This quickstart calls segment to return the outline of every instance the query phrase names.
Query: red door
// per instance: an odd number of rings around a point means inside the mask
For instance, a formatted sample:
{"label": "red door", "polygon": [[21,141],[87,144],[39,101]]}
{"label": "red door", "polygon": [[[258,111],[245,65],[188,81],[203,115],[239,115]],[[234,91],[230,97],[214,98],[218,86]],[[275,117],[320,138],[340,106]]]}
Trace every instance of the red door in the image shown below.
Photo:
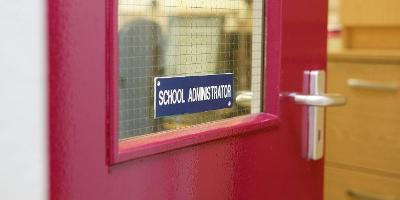
{"label": "red door", "polygon": [[[119,141],[117,132],[125,125],[120,123],[118,98],[122,98],[117,86],[123,82],[116,77],[121,73],[118,69],[118,57],[122,50],[117,48],[122,37],[118,33],[118,0],[50,0],[49,4],[50,108],[50,199],[81,200],[99,200],[106,199],[121,200],[144,199],[228,199],[321,200],[323,188],[323,159],[310,160],[303,150],[308,148],[304,138],[309,129],[307,119],[307,107],[298,105],[281,97],[290,92],[304,92],[304,75],[306,70],[324,70],[326,65],[326,36],[327,0],[274,0],[265,2],[263,53],[259,60],[263,62],[262,87],[262,110],[258,112],[173,130]],[[135,0],[131,4],[132,8],[150,1]]]}

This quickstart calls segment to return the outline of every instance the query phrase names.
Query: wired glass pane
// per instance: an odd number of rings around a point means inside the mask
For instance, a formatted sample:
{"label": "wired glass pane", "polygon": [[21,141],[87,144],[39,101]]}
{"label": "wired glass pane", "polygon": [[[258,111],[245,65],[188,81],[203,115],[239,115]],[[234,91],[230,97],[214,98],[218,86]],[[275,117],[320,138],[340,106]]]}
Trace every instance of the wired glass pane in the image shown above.
{"label": "wired glass pane", "polygon": [[[118,0],[119,66],[119,140],[141,135],[180,128],[253,113],[261,112],[262,71],[264,29],[263,24],[263,16],[264,0]],[[213,74],[220,74],[223,73],[233,73],[234,79],[234,104],[231,108],[154,119],[153,93],[154,77],[171,76],[183,76]]]}

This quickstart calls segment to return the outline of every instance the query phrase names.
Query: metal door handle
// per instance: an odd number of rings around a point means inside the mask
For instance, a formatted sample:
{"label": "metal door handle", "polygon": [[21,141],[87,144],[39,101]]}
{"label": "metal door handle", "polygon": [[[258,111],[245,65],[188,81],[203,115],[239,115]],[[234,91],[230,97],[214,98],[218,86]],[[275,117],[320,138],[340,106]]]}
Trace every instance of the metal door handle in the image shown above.
{"label": "metal door handle", "polygon": [[306,130],[303,132],[308,135],[303,138],[307,138],[307,144],[303,144],[307,147],[303,149],[307,151],[305,156],[311,160],[318,160],[323,158],[324,152],[325,119],[325,107],[334,106],[342,106],[346,104],[347,100],[345,96],[338,94],[326,94],[325,91],[325,71],[321,70],[317,70],[313,71],[306,71],[304,74],[304,87],[307,87],[306,91],[310,94],[298,93],[284,93],[283,96],[288,97],[293,100],[296,104],[307,105],[307,111],[306,125],[305,123]]}
{"label": "metal door handle", "polygon": [[318,160],[322,158],[324,154],[323,150],[325,130],[325,107],[330,106],[341,106],[345,105],[347,101],[345,97],[339,94],[325,94],[325,72],[321,70],[315,71],[309,71],[305,72],[305,85],[308,89],[309,94],[293,93],[289,94],[296,104],[307,105],[307,125],[306,123],[307,130],[305,131],[307,134],[307,149],[307,158],[311,160]]}
{"label": "metal door handle", "polygon": [[343,95],[337,94],[327,94],[315,95],[297,94],[295,93],[291,95],[294,99],[295,103],[304,105],[313,106],[325,107],[334,106],[342,106],[346,104],[347,103],[347,99]]}
{"label": "metal door handle", "polygon": [[246,107],[250,107],[251,105],[252,98],[253,94],[251,91],[239,91],[237,96],[236,99],[236,103],[240,106]]}

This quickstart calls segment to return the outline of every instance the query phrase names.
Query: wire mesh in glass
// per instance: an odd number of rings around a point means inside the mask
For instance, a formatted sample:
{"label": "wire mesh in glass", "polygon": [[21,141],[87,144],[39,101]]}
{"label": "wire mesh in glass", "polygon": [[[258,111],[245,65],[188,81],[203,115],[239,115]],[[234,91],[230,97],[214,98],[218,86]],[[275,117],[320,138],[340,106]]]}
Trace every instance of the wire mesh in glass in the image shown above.
{"label": "wire mesh in glass", "polygon": [[[260,112],[261,108],[263,49],[263,17],[264,0],[118,0],[119,72],[119,140],[147,134],[187,127],[219,120]],[[235,102],[232,108],[160,118],[154,118],[153,93],[154,77],[173,76],[185,76],[211,74],[219,74],[222,73],[234,73],[234,86]]]}

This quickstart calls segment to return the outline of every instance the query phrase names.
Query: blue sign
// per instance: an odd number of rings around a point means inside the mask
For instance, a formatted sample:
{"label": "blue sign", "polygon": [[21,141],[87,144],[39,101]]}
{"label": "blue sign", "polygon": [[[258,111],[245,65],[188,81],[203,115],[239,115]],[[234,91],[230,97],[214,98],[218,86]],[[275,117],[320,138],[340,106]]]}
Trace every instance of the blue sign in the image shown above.
{"label": "blue sign", "polygon": [[166,116],[177,115],[181,114],[202,112],[212,110],[227,108],[231,108],[234,102],[233,85],[233,73],[228,73],[224,74],[220,74],[199,76],[186,76],[164,77],[154,77],[154,114],[155,118]]}

